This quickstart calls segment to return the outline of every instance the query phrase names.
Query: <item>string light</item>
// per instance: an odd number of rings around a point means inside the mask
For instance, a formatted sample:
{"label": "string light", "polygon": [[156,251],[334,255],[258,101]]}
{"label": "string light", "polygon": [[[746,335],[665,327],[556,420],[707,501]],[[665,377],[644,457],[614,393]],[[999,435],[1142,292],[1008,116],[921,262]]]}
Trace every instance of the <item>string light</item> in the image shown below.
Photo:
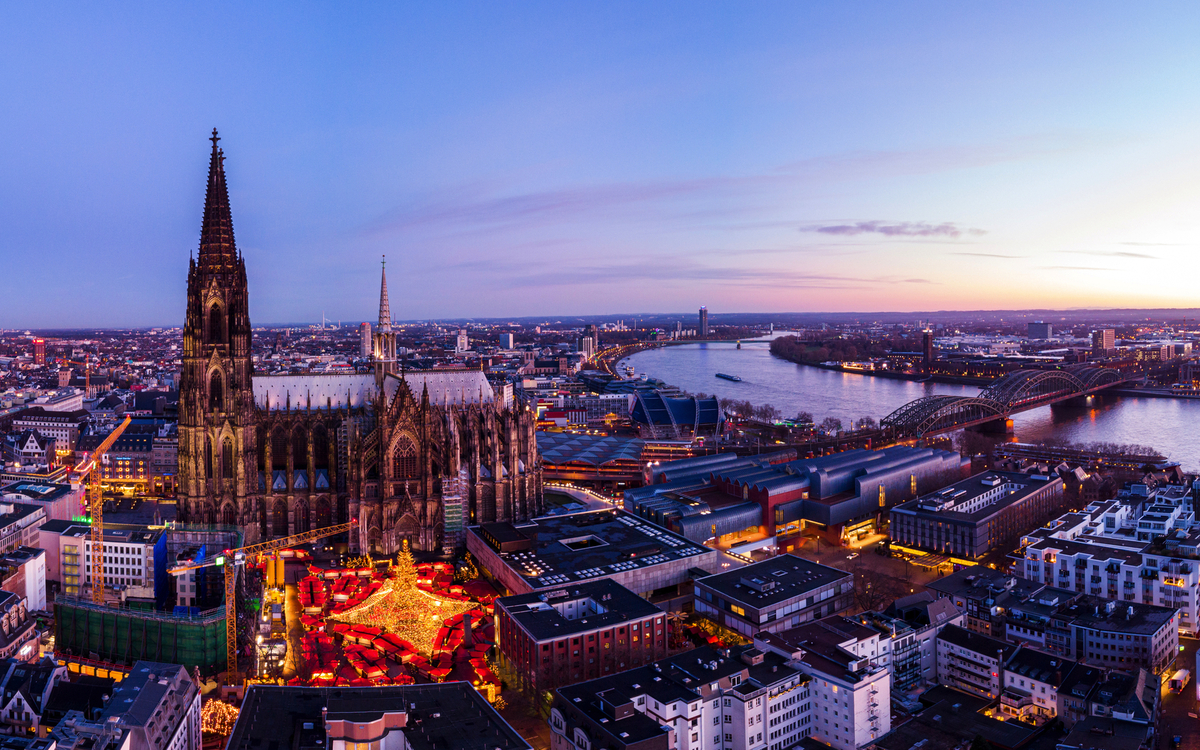
{"label": "string light", "polygon": [[332,621],[373,626],[394,634],[411,643],[425,655],[432,653],[437,634],[444,620],[477,608],[478,603],[443,598],[418,588],[416,566],[407,544],[398,555],[396,564],[391,567],[391,576],[378,591],[358,606],[328,617]]}
{"label": "string light", "polygon": [[201,711],[201,724],[202,732],[227,737],[231,734],[240,711],[232,705],[216,699],[211,699],[203,704]]}

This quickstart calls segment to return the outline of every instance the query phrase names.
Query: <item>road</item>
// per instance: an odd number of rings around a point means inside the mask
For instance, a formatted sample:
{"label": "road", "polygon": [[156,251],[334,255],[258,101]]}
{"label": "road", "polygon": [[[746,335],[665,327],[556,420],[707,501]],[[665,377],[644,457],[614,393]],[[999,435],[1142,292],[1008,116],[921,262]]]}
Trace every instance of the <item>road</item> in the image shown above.
{"label": "road", "polygon": [[615,505],[605,498],[588,490],[563,484],[553,483],[555,484],[546,483],[546,488],[569,496],[578,502],[586,506],[588,510],[612,509],[614,507],[621,507],[619,502]]}
{"label": "road", "polygon": [[1176,663],[1176,669],[1187,669],[1193,672],[1192,682],[1178,695],[1170,692],[1164,684],[1162,689],[1159,722],[1158,750],[1169,750],[1173,735],[1182,735],[1183,739],[1180,748],[1184,750],[1200,750],[1200,719],[1188,716],[1189,712],[1197,713],[1195,670],[1197,649],[1200,645],[1200,640],[1180,638],[1180,644],[1183,649],[1180,653]]}

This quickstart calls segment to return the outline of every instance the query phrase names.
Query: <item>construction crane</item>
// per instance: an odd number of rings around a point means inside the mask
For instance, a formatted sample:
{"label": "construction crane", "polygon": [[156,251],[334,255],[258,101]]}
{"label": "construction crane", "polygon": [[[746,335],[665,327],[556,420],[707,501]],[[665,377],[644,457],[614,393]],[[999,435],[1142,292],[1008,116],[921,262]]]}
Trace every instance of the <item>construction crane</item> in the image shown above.
{"label": "construction crane", "polygon": [[67,360],[62,360],[68,364],[82,365],[85,366],[85,393],[89,398],[91,397],[90,390],[90,377],[91,361],[85,361],[83,362],[66,359]]}
{"label": "construction crane", "polygon": [[355,518],[347,523],[316,529],[282,538],[234,549],[226,550],[206,558],[177,566],[167,571],[172,575],[178,575],[189,571],[215,566],[222,566],[224,570],[225,599],[226,609],[227,673],[231,676],[238,675],[237,658],[237,626],[235,584],[236,568],[244,565],[253,558],[256,564],[257,556],[351,531],[359,524]]}
{"label": "construction crane", "polygon": [[75,473],[81,475],[86,473],[87,479],[86,501],[91,518],[92,589],[93,601],[102,605],[104,598],[103,522],[103,508],[102,471],[100,467],[107,453],[131,423],[131,416],[126,416],[122,422],[102,441],[92,453],[75,467]]}

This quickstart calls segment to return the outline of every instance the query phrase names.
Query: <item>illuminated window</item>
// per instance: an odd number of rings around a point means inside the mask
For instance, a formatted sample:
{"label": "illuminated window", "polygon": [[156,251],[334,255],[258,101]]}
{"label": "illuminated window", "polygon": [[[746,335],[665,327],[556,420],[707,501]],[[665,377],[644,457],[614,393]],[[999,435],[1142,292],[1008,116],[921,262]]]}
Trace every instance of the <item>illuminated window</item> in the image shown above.
{"label": "illuminated window", "polygon": [[885,507],[885,489],[883,485],[879,485],[879,507]]}

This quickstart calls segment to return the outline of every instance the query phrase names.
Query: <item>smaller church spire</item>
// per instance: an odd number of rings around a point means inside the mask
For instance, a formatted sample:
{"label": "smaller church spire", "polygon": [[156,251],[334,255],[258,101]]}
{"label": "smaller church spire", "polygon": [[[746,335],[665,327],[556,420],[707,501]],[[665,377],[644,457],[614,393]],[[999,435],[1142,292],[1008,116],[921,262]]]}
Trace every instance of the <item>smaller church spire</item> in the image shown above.
{"label": "smaller church spire", "polygon": [[381,333],[391,333],[391,317],[386,276],[386,255],[384,255],[382,260],[381,287],[378,327]]}

